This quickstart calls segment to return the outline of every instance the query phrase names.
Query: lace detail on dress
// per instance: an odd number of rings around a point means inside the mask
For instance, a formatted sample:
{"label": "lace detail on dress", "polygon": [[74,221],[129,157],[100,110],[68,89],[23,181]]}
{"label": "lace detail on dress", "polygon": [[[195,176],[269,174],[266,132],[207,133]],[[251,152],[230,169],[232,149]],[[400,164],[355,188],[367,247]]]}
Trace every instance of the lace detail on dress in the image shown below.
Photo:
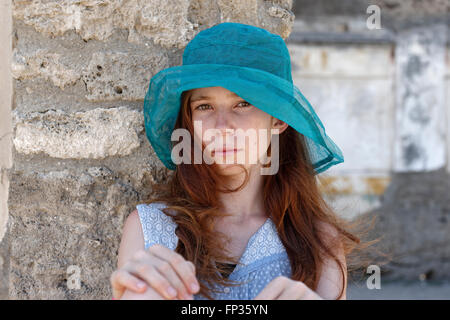
{"label": "lace detail on dress", "polygon": [[136,206],[140,219],[144,236],[145,245],[145,249],[147,249],[154,244],[161,244],[174,251],[178,242],[178,238],[175,233],[177,225],[172,218],[167,216],[160,209],[164,208],[166,205],[162,203],[153,203],[149,204],[140,204]]}
{"label": "lace detail on dress", "polygon": [[[279,238],[276,227],[271,218],[269,218],[260,229],[255,234],[249,241],[248,246],[243,254],[240,262],[246,265],[257,261],[266,257],[285,252],[284,246]],[[235,270],[241,269],[243,267],[238,265]]]}

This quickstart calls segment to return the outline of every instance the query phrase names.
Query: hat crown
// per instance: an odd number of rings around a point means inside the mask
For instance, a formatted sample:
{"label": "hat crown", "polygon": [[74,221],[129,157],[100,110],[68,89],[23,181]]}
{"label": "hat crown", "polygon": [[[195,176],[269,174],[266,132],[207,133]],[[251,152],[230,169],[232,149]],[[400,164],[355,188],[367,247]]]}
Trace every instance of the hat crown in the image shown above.
{"label": "hat crown", "polygon": [[271,73],[292,83],[290,55],[285,43],[281,37],[264,29],[250,25],[232,22],[224,22],[207,29],[201,31],[189,42],[184,51],[183,56],[183,65],[202,64],[222,64],[259,69]]}

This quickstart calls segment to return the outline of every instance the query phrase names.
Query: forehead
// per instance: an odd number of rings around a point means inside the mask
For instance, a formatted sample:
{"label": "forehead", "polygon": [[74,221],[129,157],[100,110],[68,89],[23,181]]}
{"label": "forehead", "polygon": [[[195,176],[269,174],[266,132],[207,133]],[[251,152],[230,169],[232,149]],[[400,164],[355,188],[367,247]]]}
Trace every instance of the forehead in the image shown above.
{"label": "forehead", "polygon": [[191,101],[192,100],[193,100],[201,98],[210,98],[221,97],[219,98],[228,97],[239,97],[237,94],[225,88],[221,87],[203,87],[205,88],[200,88],[192,89]]}

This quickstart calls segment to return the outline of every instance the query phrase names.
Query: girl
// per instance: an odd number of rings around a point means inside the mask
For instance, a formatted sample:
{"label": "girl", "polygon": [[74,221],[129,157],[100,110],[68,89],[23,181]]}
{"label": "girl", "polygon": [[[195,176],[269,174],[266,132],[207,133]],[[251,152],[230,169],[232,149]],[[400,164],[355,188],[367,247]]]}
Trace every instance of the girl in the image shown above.
{"label": "girl", "polygon": [[[137,207],[126,220],[119,251],[118,268],[111,276],[114,299],[346,299],[347,269],[346,258],[359,242],[359,238],[349,232],[347,222],[339,218],[321,197],[316,178],[317,174],[343,161],[342,153],[325,132],[323,125],[306,99],[292,82],[289,53],[282,38],[263,29],[244,24],[225,22],[200,32],[188,45],[183,54],[183,65],[163,70],[152,78],[144,105],[146,133],[156,153],[167,168],[175,170],[167,186],[156,186],[155,197]],[[259,133],[256,140],[248,133]]]}

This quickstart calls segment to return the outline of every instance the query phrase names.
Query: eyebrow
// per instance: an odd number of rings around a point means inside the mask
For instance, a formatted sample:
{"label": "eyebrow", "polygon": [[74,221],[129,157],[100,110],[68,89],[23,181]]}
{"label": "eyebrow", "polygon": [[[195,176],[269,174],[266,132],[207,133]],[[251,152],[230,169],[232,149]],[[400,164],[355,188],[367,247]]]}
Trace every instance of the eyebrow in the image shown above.
{"label": "eyebrow", "polygon": [[[212,97],[204,95],[201,95],[195,98],[190,100],[190,102],[196,102],[194,101],[204,100],[213,99]],[[227,95],[229,97],[239,97],[238,95],[232,92]]]}

